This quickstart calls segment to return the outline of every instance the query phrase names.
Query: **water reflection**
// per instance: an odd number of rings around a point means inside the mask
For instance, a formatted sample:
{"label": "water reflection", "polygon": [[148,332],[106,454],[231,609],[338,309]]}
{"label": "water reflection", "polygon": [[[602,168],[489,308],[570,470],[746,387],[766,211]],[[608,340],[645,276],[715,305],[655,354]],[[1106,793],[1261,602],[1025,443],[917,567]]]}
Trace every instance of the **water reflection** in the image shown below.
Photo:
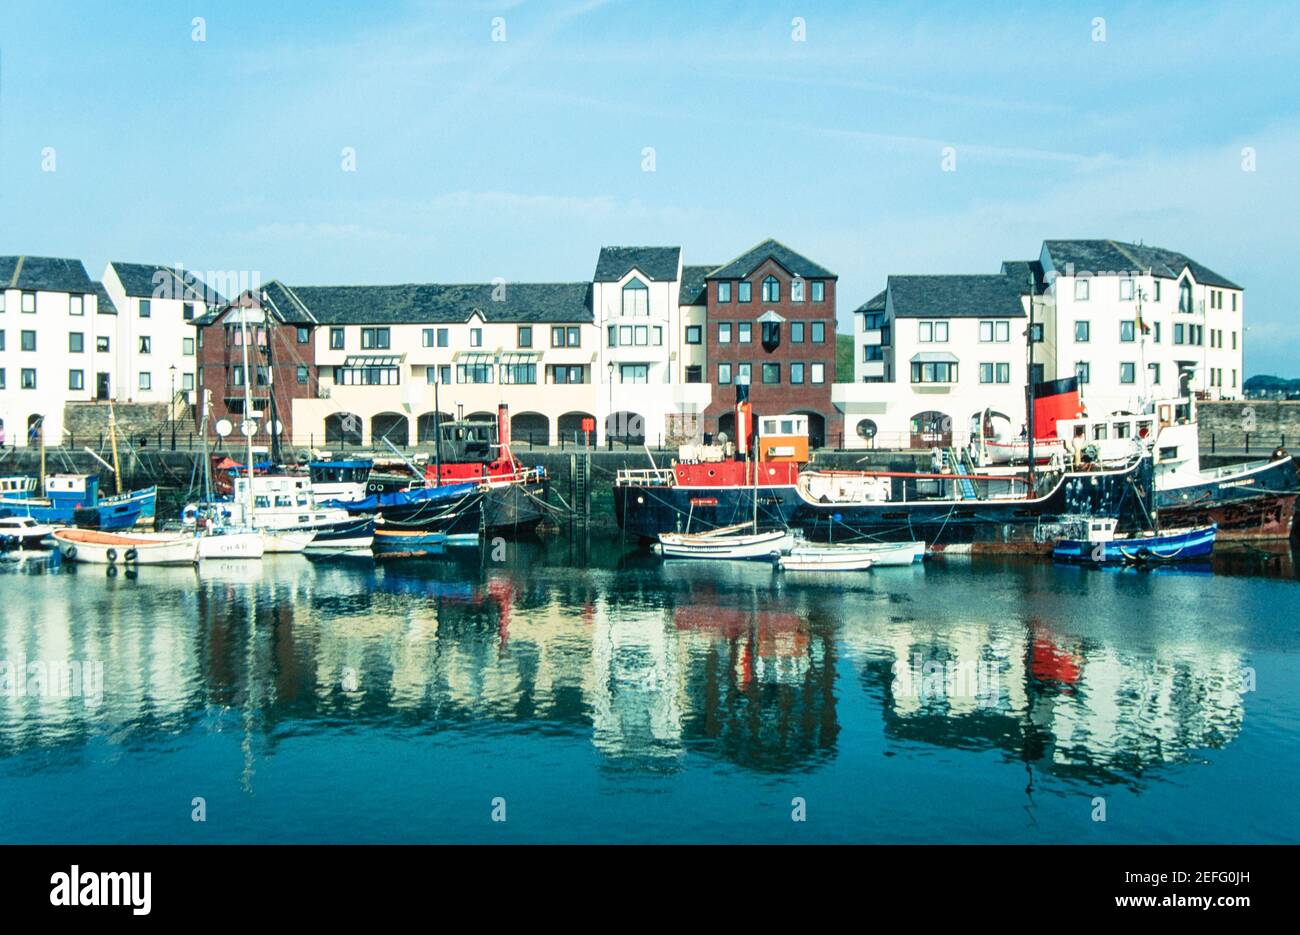
{"label": "water reflection", "polygon": [[[941,749],[991,752],[1066,780],[1136,784],[1152,769],[1192,762],[1235,741],[1247,720],[1243,681],[1258,622],[1267,620],[1270,600],[1250,590],[1261,579],[1192,574],[1140,575],[1026,563],[933,563],[837,580],[777,575],[765,564],[665,563],[617,544],[561,543],[516,547],[506,564],[492,564],[477,552],[417,563],[311,562],[290,555],[259,563],[206,564],[200,569],[142,569],[135,577],[29,563],[0,570],[0,658],[11,662],[11,684],[0,686],[0,762],[25,771],[68,766],[100,739],[117,755],[144,750],[165,751],[172,738],[195,732],[240,732],[246,789],[255,787],[258,762],[295,738],[337,731],[394,730],[482,737],[501,731],[583,738],[606,772],[674,772],[699,757],[763,775],[815,770],[837,759],[846,728],[881,734],[888,756]],[[102,699],[13,682],[16,662],[79,659],[103,664]],[[1290,555],[1260,562],[1280,578],[1293,577]],[[575,551],[596,564],[574,568]]]}

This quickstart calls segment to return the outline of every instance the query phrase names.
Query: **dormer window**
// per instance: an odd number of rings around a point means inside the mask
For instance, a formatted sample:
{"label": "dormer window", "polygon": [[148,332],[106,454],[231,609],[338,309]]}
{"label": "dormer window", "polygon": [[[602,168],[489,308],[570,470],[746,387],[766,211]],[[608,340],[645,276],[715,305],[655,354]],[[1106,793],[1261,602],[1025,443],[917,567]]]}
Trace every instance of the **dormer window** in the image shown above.
{"label": "dormer window", "polygon": [[1179,291],[1179,312],[1191,314],[1194,310],[1191,284],[1188,279],[1184,279],[1180,282]]}
{"label": "dormer window", "polygon": [[634,278],[623,287],[622,298],[622,315],[627,316],[640,315],[644,316],[649,314],[649,290],[645,283]]}
{"label": "dormer window", "polygon": [[763,280],[762,287],[762,301],[767,302],[780,302],[780,283],[775,277],[770,275]]}
{"label": "dormer window", "polygon": [[805,301],[805,281],[800,277],[796,276],[791,283],[791,302],[801,302]]}

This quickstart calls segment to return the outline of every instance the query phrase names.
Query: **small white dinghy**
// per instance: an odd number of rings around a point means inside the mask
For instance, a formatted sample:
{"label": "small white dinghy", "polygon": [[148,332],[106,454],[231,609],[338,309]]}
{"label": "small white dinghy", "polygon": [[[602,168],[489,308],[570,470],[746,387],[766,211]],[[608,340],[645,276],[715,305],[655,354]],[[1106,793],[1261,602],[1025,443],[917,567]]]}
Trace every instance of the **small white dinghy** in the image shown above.
{"label": "small white dinghy", "polygon": [[120,534],[80,528],[59,528],[54,531],[53,536],[64,559],[84,563],[112,565],[119,563],[129,565],[179,565],[192,564],[198,561],[199,538],[190,533],[140,533]]}
{"label": "small white dinghy", "polygon": [[924,559],[926,547],[924,541],[906,542],[856,543],[848,547],[862,549],[872,556],[875,567],[891,566],[908,566]]}
{"label": "small white dinghy", "polygon": [[788,552],[795,546],[794,534],[788,530],[775,530],[752,533],[742,533],[738,530],[752,528],[752,524],[746,523],[699,533],[661,533],[658,538],[657,551],[665,557],[686,558],[737,559],[743,560],[768,558]]}
{"label": "small white dinghy", "polygon": [[782,571],[856,571],[869,569],[877,562],[871,550],[860,546],[844,545],[803,545],[793,549],[790,553],[777,557],[777,567]]}

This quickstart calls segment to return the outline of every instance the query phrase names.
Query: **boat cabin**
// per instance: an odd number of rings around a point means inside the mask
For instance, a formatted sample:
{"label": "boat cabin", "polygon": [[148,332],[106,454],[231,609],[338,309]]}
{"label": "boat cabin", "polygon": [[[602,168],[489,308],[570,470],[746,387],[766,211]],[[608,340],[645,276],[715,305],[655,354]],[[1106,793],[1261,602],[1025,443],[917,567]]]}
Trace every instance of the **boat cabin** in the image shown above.
{"label": "boat cabin", "polygon": [[1065,443],[1076,464],[1108,464],[1123,463],[1136,455],[1150,453],[1158,472],[1169,473],[1181,470],[1199,471],[1199,438],[1192,399],[1185,397],[1154,401],[1143,414],[1119,413],[1101,416],[1059,420],[1056,427],[1058,436]]}
{"label": "boat cabin", "polygon": [[326,459],[308,462],[312,491],[318,500],[342,500],[347,501],[364,499],[368,494],[368,484],[374,463],[369,459]]}
{"label": "boat cabin", "polygon": [[27,499],[35,496],[36,478],[24,475],[0,477],[0,499]]}
{"label": "boat cabin", "polygon": [[805,463],[809,461],[809,419],[807,415],[788,414],[776,416],[760,416],[757,420],[757,449],[759,460],[764,461]]}
{"label": "boat cabin", "polygon": [[99,499],[99,479],[97,475],[89,474],[50,474],[45,477],[45,495],[54,507],[95,506]]}

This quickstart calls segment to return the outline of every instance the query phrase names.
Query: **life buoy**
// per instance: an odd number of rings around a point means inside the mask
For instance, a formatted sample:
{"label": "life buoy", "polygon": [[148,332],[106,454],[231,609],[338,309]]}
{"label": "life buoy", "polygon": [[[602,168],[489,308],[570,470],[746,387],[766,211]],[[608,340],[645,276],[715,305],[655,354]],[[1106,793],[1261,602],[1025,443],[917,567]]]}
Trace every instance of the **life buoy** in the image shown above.
{"label": "life buoy", "polygon": [[198,511],[196,505],[190,504],[185,507],[182,513],[182,522],[187,525],[193,525],[197,520]]}
{"label": "life buoy", "polygon": [[69,560],[75,560],[77,553],[77,549],[75,545],[65,545],[63,552],[64,557]]}
{"label": "life buoy", "polygon": [[106,550],[105,556],[110,565],[116,563],[118,556],[117,550],[111,547]]}
{"label": "life buoy", "polygon": [[128,548],[124,554],[124,561],[128,563],[135,563],[138,558],[138,554],[136,548]]}

